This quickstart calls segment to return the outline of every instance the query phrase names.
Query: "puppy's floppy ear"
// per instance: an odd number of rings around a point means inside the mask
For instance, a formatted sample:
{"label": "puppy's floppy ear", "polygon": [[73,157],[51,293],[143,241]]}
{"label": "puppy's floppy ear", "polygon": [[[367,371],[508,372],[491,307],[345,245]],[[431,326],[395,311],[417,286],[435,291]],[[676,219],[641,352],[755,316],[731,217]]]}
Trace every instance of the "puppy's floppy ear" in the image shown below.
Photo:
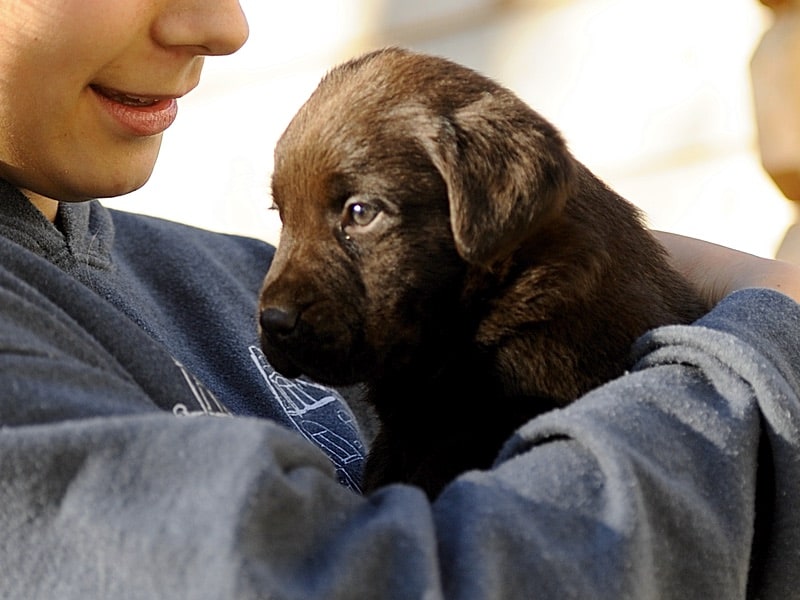
{"label": "puppy's floppy ear", "polygon": [[443,117],[435,137],[424,142],[435,166],[440,172],[448,188],[451,224],[458,252],[468,262],[489,267],[494,261],[504,258],[562,210],[575,176],[575,162],[556,129],[506,89],[486,92],[477,100],[455,111],[448,117]]}

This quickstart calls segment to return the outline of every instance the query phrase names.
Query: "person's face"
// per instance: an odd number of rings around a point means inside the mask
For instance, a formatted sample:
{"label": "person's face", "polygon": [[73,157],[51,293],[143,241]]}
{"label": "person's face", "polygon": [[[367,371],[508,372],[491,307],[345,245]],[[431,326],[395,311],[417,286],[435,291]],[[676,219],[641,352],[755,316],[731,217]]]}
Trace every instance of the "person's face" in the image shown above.
{"label": "person's face", "polygon": [[248,37],[247,24],[237,0],[0,0],[0,133],[0,176],[23,189],[51,199],[72,201],[123,194],[142,186],[149,178],[160,147],[161,135],[175,117],[176,100],[197,86],[205,56],[235,52]]}

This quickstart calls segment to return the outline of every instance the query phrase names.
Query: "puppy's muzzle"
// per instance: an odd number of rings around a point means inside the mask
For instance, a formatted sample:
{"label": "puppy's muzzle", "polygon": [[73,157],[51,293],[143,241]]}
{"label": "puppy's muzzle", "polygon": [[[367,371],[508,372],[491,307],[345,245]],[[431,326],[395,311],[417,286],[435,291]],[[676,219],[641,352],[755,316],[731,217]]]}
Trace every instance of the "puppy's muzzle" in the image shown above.
{"label": "puppy's muzzle", "polygon": [[323,307],[325,303],[318,302],[308,305],[262,304],[259,318],[261,329],[261,344],[268,361],[279,373],[290,378],[306,375],[320,382],[333,385],[353,383],[358,380],[353,372],[353,365],[362,366],[366,363],[352,356],[353,332],[346,322],[341,321]]}

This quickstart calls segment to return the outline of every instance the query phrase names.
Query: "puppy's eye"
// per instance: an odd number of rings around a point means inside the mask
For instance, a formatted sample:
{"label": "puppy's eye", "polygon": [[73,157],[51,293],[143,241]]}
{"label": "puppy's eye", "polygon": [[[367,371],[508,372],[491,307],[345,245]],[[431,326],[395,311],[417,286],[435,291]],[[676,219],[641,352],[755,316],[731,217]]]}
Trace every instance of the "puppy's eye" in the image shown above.
{"label": "puppy's eye", "polygon": [[375,203],[361,199],[352,198],[345,203],[343,218],[343,227],[352,226],[365,227],[371,224],[381,212],[381,207]]}

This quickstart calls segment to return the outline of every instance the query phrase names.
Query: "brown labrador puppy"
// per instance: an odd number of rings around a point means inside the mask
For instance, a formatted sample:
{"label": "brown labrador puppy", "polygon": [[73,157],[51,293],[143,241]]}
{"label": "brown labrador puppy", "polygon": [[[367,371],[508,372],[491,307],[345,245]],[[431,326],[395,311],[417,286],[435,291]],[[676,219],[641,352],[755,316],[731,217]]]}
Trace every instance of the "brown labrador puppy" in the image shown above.
{"label": "brown labrador puppy", "polygon": [[446,60],[388,48],[348,62],[328,74],[288,127],[277,145],[271,191],[283,224],[279,246],[261,292],[260,318],[264,351],[276,370],[291,377],[303,374],[331,386],[366,382],[368,397],[382,424],[366,464],[366,489],[401,480],[422,486],[433,498],[452,477],[469,468],[488,467],[514,429],[538,413],[564,405],[628,368],[630,344],[648,329],[664,324],[690,322],[705,310],[695,293],[666,262],[664,251],[643,225],[637,209],[613,192],[571,156],[557,130],[505,88],[470,70]]}

